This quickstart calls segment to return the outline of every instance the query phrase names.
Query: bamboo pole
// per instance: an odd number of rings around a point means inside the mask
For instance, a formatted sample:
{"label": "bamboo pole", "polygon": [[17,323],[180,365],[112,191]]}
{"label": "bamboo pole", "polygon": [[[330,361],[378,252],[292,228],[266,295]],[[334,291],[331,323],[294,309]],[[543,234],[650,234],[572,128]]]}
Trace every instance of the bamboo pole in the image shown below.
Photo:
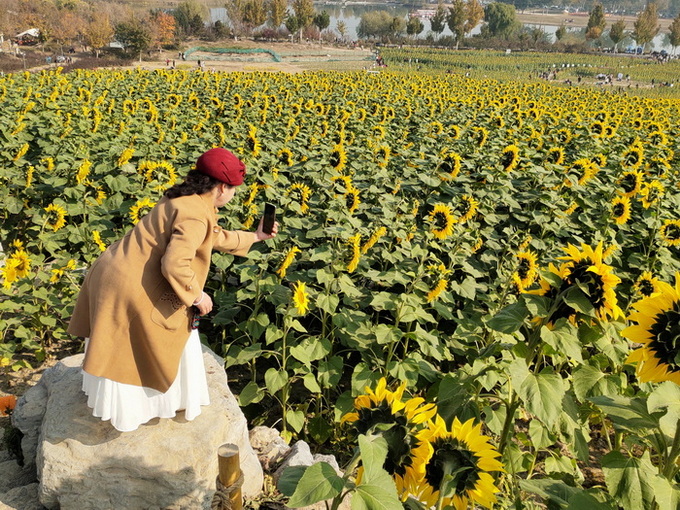
{"label": "bamboo pole", "polygon": [[[218,450],[218,454],[219,480],[224,486],[229,487],[238,481],[241,475],[239,452],[237,445],[227,443],[221,446]],[[242,492],[240,486],[230,493],[231,508],[234,510],[242,510],[243,506]]]}

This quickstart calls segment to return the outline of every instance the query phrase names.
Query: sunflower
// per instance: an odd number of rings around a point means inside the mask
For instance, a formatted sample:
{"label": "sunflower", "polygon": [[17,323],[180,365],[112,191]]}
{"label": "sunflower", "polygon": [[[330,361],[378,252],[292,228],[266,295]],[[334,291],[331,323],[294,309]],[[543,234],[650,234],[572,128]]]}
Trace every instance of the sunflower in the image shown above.
{"label": "sunflower", "polygon": [[145,199],[138,200],[134,205],[130,207],[129,214],[131,220],[134,225],[139,222],[141,218],[145,215],[155,206],[155,202],[148,198],[143,198]]}
{"label": "sunflower", "polygon": [[26,174],[26,179],[25,188],[30,188],[32,185],[34,178],[34,174],[35,170],[34,166],[30,165],[27,169]]}
{"label": "sunflower", "polygon": [[380,239],[382,237],[387,233],[386,227],[382,226],[372,234],[372,235],[361,248],[361,253],[366,254]]}
{"label": "sunflower", "polygon": [[632,342],[643,345],[629,354],[627,361],[636,364],[636,372],[641,382],[655,382],[672,381],[680,385],[680,353],[677,339],[680,332],[680,274],[675,275],[675,286],[662,282],[657,283],[658,292],[652,294],[632,304],[633,312],[628,316],[628,320],[637,323],[623,330],[621,334]]}
{"label": "sunflower", "polygon": [[656,180],[650,182],[643,185],[640,191],[640,200],[644,208],[646,209],[656,204],[663,196],[665,189],[662,183]]}
{"label": "sunflower", "polygon": [[648,297],[654,294],[659,292],[659,285],[658,287],[659,280],[653,276],[651,272],[645,270],[638,278],[635,282],[633,286],[636,293],[644,297]]}
{"label": "sunflower", "polygon": [[121,167],[129,162],[132,157],[133,156],[135,151],[133,147],[129,147],[125,149],[124,149],[119,158],[117,161],[117,167]]}
{"label": "sunflower", "polygon": [[305,315],[309,308],[310,303],[308,294],[307,293],[306,286],[304,282],[298,282],[293,286],[293,303],[299,315]]}
{"label": "sunflower", "polygon": [[344,196],[347,208],[349,213],[352,214],[356,211],[358,207],[361,202],[360,197],[360,193],[358,189],[353,187],[347,190]]}
{"label": "sunflower", "polygon": [[94,230],[92,233],[92,237],[94,242],[97,246],[101,252],[106,251],[106,246],[103,242],[101,238],[101,235],[99,231]]}
{"label": "sunflower", "polygon": [[448,280],[444,278],[440,278],[437,282],[436,286],[426,295],[426,300],[429,304],[434,301],[438,298],[440,294],[446,290],[448,284]]}
{"label": "sunflower", "polygon": [[630,219],[631,215],[631,208],[630,199],[625,196],[617,196],[612,200],[611,205],[612,205],[611,212],[613,218],[618,225],[624,224]]}
{"label": "sunflower", "polygon": [[619,180],[618,184],[624,191],[623,195],[627,197],[631,197],[637,194],[641,189],[644,175],[641,171],[633,170],[624,172]]}
{"label": "sunflower", "polygon": [[548,151],[545,157],[546,161],[553,164],[557,165],[561,165],[564,161],[565,156],[564,153],[564,149],[561,147],[551,147]]}
{"label": "sunflower", "polygon": [[29,145],[28,143],[24,143],[17,153],[15,155],[12,161],[16,161],[23,157],[28,151],[29,149]]}
{"label": "sunflower", "polygon": [[432,224],[431,231],[437,239],[444,240],[453,234],[453,230],[456,220],[453,209],[447,205],[438,202],[428,216],[428,220]]}
{"label": "sunflower", "polygon": [[463,224],[472,219],[475,215],[478,209],[478,202],[475,198],[468,195],[463,195],[461,198],[461,202],[459,206],[461,213],[460,217],[456,220],[458,224]]}
{"label": "sunflower", "polygon": [[642,146],[639,142],[635,142],[632,146],[627,149],[622,155],[621,160],[621,165],[624,169],[629,170],[638,170],[641,166],[644,161],[644,151]]}
{"label": "sunflower", "polygon": [[515,256],[518,260],[517,267],[514,274],[517,276],[518,290],[522,292],[534,283],[538,276],[537,255],[528,249],[527,251],[519,251]]}
{"label": "sunflower", "polygon": [[284,147],[277,152],[277,158],[280,163],[287,166],[292,166],[294,163],[293,154],[290,149]]}
{"label": "sunflower", "polygon": [[285,256],[280,266],[276,272],[281,278],[285,278],[287,270],[294,260],[296,255],[297,254],[302,252],[298,247],[294,246],[287,251]]}
{"label": "sunflower", "polygon": [[361,241],[361,234],[357,233],[349,238],[347,242],[350,246],[352,250],[352,258],[347,266],[347,272],[352,273],[357,269],[358,265],[361,255],[361,251],[360,247]]}
{"label": "sunflower", "polygon": [[478,148],[482,148],[485,144],[488,138],[489,133],[487,129],[483,127],[473,127],[473,142]]}
{"label": "sunflower", "polygon": [[665,220],[663,225],[660,227],[659,231],[664,243],[669,246],[680,246],[680,220]]}
{"label": "sunflower", "polygon": [[256,138],[257,129],[254,125],[249,125],[248,135],[246,137],[246,147],[252,157],[257,157],[261,150],[261,146],[260,141]]}
{"label": "sunflower", "polygon": [[46,226],[50,227],[55,232],[57,231],[66,225],[66,216],[67,212],[66,209],[59,205],[55,204],[51,204],[44,209],[47,213]]}
{"label": "sunflower", "polygon": [[416,488],[417,473],[412,469],[415,462],[414,452],[420,445],[414,432],[417,428],[432,418],[436,413],[436,405],[426,402],[421,398],[414,398],[404,401],[403,396],[407,383],[402,383],[393,391],[387,389],[386,378],[380,378],[374,391],[366,386],[364,395],[360,395],[354,399],[354,411],[346,414],[341,418],[341,423],[351,423],[357,434],[379,434],[387,441],[388,453],[383,467],[394,478],[399,495],[404,499]]}
{"label": "sunflower", "polygon": [[309,198],[311,197],[312,191],[306,184],[294,183],[288,189],[285,193],[287,197],[292,194],[296,194],[296,192],[299,197],[299,201],[298,199],[301,214],[305,214],[310,208],[308,204]]}
{"label": "sunflower", "polygon": [[[577,183],[582,186],[586,184],[591,179],[594,177],[598,170],[597,166],[584,157],[573,162],[568,171],[568,173],[577,177]],[[573,183],[572,181],[568,176],[565,180],[564,185],[570,187]]]}
{"label": "sunflower", "polygon": [[27,252],[23,249],[19,249],[14,252],[8,259],[9,263],[15,267],[17,278],[24,278],[28,276],[30,271],[31,266],[31,262]]}
{"label": "sunflower", "polygon": [[[615,320],[623,316],[623,312],[618,305],[614,289],[621,280],[612,273],[612,267],[603,263],[603,246],[600,242],[595,249],[585,244],[581,244],[581,249],[570,244],[564,250],[568,255],[558,258],[565,261],[558,269],[550,263],[549,271],[560,277],[561,281],[559,288],[551,287],[545,280],[541,280],[541,289],[530,292],[542,295],[555,296],[560,295],[575,286],[581,288],[594,308],[595,314],[599,319],[605,321],[611,319]],[[577,311],[562,301],[547,322],[552,324],[562,317],[574,321],[577,315]]]}
{"label": "sunflower", "polygon": [[459,175],[461,168],[461,156],[455,152],[451,151],[445,153],[442,163],[440,165],[440,170],[448,174],[448,178],[455,179]]}
{"label": "sunflower", "polygon": [[505,172],[510,172],[516,168],[519,162],[519,149],[516,145],[512,144],[503,149],[501,155],[500,162]]}
{"label": "sunflower", "polygon": [[17,260],[10,258],[8,258],[0,269],[0,274],[3,279],[3,287],[7,289],[11,288],[11,285],[15,282],[18,277],[17,264]]}
{"label": "sunflower", "polygon": [[379,167],[383,168],[387,167],[392,153],[390,146],[383,144],[378,147],[375,153],[377,159],[377,163]]}
{"label": "sunflower", "polygon": [[[481,423],[474,425],[474,418],[462,423],[455,417],[450,431],[441,417],[437,415],[416,437],[420,444],[414,451],[414,463],[413,468],[418,477],[417,483],[419,487],[417,497],[429,507],[435,505],[442,495],[442,507],[451,506],[457,510],[462,510],[479,505],[489,509],[497,501],[495,493],[499,492],[489,471],[504,472],[503,464],[497,458],[501,456],[489,442],[490,438],[481,433]],[[444,494],[440,494],[440,489],[447,488]]]}

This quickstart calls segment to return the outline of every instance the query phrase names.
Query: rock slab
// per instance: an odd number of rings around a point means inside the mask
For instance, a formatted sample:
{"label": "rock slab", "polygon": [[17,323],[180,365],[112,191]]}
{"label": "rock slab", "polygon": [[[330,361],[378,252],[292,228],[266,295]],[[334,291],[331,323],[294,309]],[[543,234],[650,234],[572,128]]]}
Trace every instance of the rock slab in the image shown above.
{"label": "rock slab", "polygon": [[81,367],[83,355],[68,357],[46,371],[38,384],[27,391],[18,402],[12,417],[14,425],[23,432],[22,448],[26,463],[34,463],[39,481],[39,499],[44,507],[79,510],[108,508],[125,509],[210,509],[218,469],[217,452],[221,444],[230,443],[238,446],[244,479],[242,494],[251,499],[261,492],[263,477],[262,468],[249,442],[247,422],[227,384],[227,378],[220,358],[204,346],[204,359],[210,391],[211,404],[202,408],[202,414],[189,423],[181,411],[172,419],[155,419],[132,432],[119,433],[109,423],[93,417],[82,389]]}

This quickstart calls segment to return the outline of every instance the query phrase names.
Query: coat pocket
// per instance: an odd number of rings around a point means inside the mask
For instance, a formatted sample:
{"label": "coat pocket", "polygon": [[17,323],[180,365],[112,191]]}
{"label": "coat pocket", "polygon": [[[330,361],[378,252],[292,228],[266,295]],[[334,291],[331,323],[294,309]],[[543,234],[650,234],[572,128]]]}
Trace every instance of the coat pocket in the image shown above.
{"label": "coat pocket", "polygon": [[168,330],[175,330],[184,325],[188,325],[188,315],[186,307],[180,300],[174,292],[165,292],[157,300],[151,313],[151,320],[156,324]]}

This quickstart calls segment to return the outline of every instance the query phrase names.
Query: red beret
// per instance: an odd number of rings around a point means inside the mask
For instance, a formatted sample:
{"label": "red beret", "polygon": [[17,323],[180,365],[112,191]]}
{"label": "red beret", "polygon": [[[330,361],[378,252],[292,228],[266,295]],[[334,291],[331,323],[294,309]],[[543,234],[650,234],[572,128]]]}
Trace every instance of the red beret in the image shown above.
{"label": "red beret", "polygon": [[212,177],[231,186],[237,186],[243,183],[246,172],[246,168],[243,162],[239,159],[231,152],[223,148],[214,148],[207,151],[199,157],[196,163],[196,170]]}

